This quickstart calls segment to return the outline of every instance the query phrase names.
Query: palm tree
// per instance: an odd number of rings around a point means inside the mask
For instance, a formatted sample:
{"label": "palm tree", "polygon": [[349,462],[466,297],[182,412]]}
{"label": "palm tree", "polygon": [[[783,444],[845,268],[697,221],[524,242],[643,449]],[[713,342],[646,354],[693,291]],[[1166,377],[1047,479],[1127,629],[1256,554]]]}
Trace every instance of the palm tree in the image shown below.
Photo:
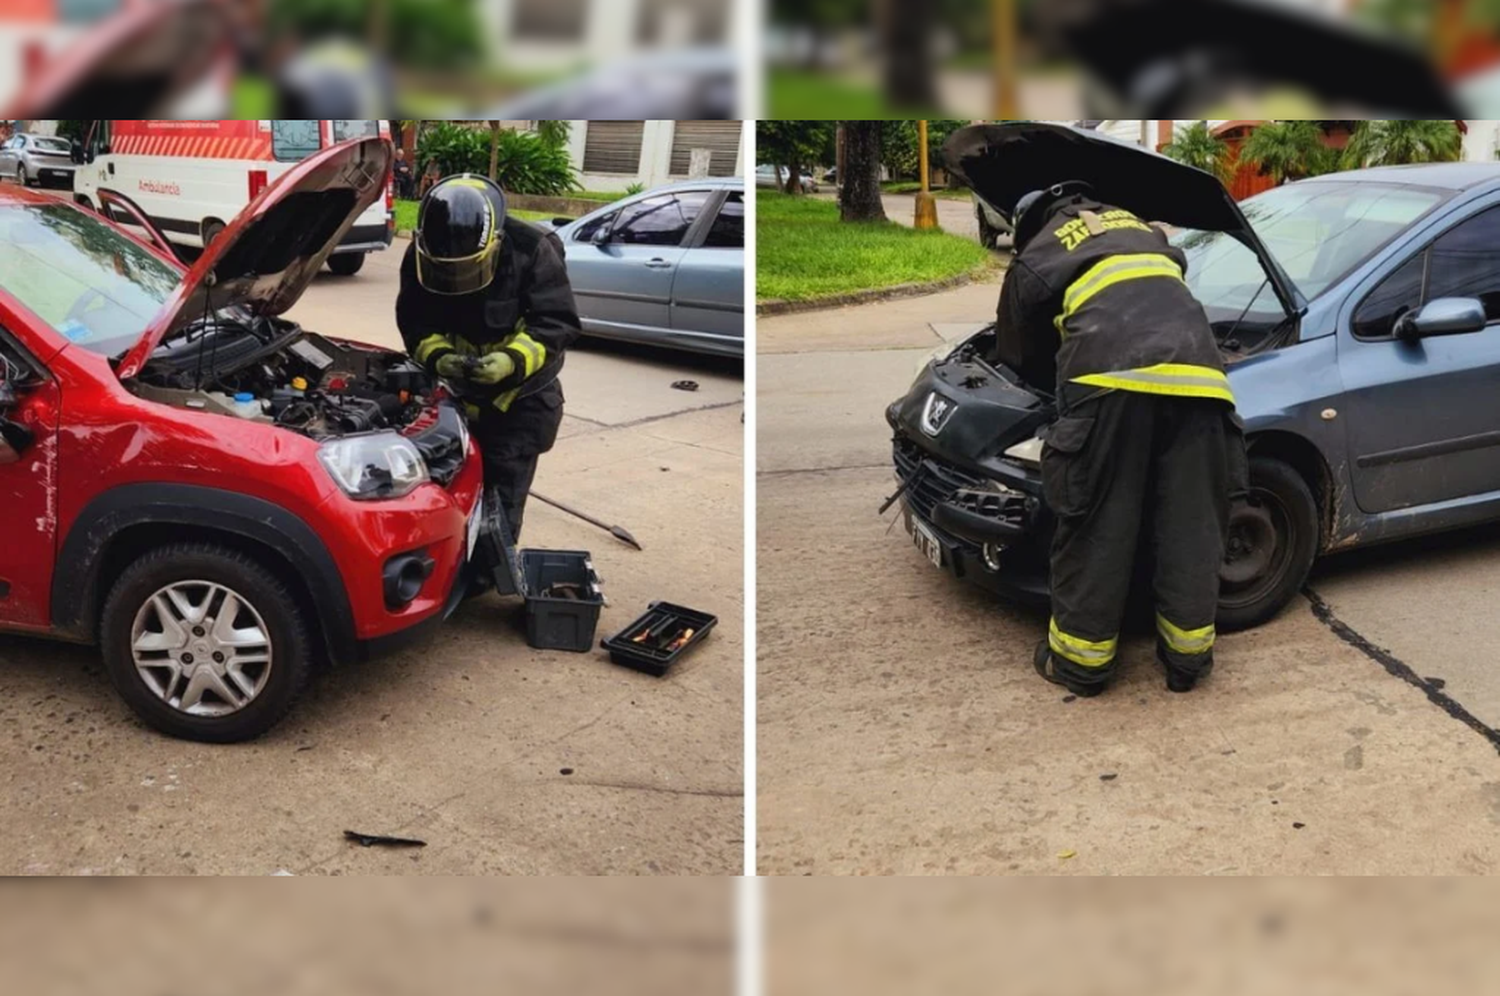
{"label": "palm tree", "polygon": [[1457,161],[1462,155],[1462,136],[1455,122],[1448,120],[1371,120],[1360,122],[1348,144],[1345,154],[1347,164],[1352,168],[1415,163]]}
{"label": "palm tree", "polygon": [[1322,162],[1322,135],[1316,123],[1304,120],[1268,122],[1256,128],[1246,140],[1240,151],[1240,159],[1255,166],[1264,174],[1271,176],[1276,184],[1306,176],[1315,171]]}
{"label": "palm tree", "polygon": [[1205,121],[1199,120],[1180,133],[1162,149],[1163,153],[1174,160],[1210,173],[1226,184],[1234,173],[1234,160],[1227,143],[1213,134]]}

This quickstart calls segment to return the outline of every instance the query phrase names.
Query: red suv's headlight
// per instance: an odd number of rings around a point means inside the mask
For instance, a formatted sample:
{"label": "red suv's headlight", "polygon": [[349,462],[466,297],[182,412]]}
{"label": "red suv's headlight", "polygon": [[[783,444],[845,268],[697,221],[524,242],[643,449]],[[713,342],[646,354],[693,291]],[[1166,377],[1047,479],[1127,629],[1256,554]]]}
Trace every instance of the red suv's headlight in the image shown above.
{"label": "red suv's headlight", "polygon": [[341,437],[321,444],[318,455],[320,461],[343,490],[353,498],[363,500],[393,498],[403,496],[429,480],[428,469],[417,447],[409,440],[395,432],[390,431]]}

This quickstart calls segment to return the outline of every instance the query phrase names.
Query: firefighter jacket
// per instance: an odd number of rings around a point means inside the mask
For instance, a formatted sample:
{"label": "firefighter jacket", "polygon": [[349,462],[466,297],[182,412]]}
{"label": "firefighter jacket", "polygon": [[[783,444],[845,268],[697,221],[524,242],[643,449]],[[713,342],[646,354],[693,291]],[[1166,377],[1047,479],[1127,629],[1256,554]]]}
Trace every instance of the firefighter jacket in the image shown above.
{"label": "firefighter jacket", "polygon": [[1069,384],[1163,395],[1234,400],[1208,317],[1184,282],[1186,258],[1160,231],[1129,212],[1077,195],[1056,205],[1040,230],[1012,262],[1004,281],[997,314],[997,358],[1035,387]]}
{"label": "firefighter jacket", "polygon": [[402,261],[396,313],[397,323],[409,355],[434,374],[439,358],[454,351],[475,356],[504,350],[515,363],[515,373],[496,385],[455,384],[474,419],[489,408],[506,414],[518,400],[545,392],[558,393],[555,383],[568,347],[582,332],[559,238],[516,218],[505,219],[500,264],[490,285],[481,291],[459,295],[442,295],[426,290],[417,280],[415,243],[409,246]]}

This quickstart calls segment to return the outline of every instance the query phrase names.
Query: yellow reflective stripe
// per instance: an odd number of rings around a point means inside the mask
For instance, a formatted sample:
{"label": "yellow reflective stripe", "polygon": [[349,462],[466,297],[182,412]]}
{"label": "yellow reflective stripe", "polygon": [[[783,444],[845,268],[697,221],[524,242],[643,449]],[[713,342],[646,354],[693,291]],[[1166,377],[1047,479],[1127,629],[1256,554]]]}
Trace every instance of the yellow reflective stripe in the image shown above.
{"label": "yellow reflective stripe", "polygon": [[1070,284],[1064,295],[1063,311],[1053,320],[1059,332],[1065,335],[1064,323],[1089,299],[1109,287],[1128,280],[1161,277],[1182,281],[1182,271],[1178,264],[1168,256],[1155,253],[1112,255],[1088,269]]}
{"label": "yellow reflective stripe", "polygon": [[496,397],[493,403],[496,408],[503,412],[507,412],[509,408],[514,402],[520,394],[520,387],[503,393]]}
{"label": "yellow reflective stripe", "polygon": [[1158,613],[1156,619],[1158,633],[1171,651],[1178,654],[1193,655],[1204,653],[1212,648],[1216,639],[1215,627],[1211,625],[1189,630],[1180,628]]}
{"label": "yellow reflective stripe", "polygon": [[455,349],[454,345],[445,337],[439,334],[432,334],[419,342],[414,353],[414,357],[418,363],[425,365],[432,353],[441,348]]}
{"label": "yellow reflective stripe", "polygon": [[1117,647],[1117,637],[1102,641],[1090,641],[1062,632],[1053,617],[1049,626],[1049,646],[1052,651],[1069,660],[1084,667],[1101,667],[1110,663],[1114,658]]}
{"label": "yellow reflective stripe", "polygon": [[529,378],[542,368],[546,360],[546,350],[544,345],[531,337],[524,331],[516,334],[507,341],[506,346],[520,352],[524,358],[524,378]]}
{"label": "yellow reflective stripe", "polygon": [[1226,375],[1221,371],[1208,367],[1186,364],[1165,363],[1131,370],[1083,375],[1070,379],[1075,383],[1151,394],[1218,399],[1234,404],[1234,398]]}

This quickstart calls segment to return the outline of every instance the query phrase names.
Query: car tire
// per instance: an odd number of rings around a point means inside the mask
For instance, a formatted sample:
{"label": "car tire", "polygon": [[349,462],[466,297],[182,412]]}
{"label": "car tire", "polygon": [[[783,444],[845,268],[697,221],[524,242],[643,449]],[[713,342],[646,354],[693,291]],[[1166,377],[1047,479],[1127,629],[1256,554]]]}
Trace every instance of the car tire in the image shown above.
{"label": "car tire", "polygon": [[[211,743],[231,743],[253,739],[267,732],[285,716],[306,688],[313,664],[307,625],[289,588],[260,563],[243,553],[207,543],[182,543],[154,549],[127,566],[113,585],[103,609],[100,627],[104,664],[118,693],[146,724],[172,737]],[[192,614],[182,615],[175,597],[200,598],[207,622],[228,603],[216,591],[227,592],[240,600],[228,627],[249,658],[261,655],[258,645],[242,642],[264,637],[268,660],[263,672],[253,663],[239,669],[240,679],[256,686],[248,693],[221,672],[223,685],[246,700],[237,706],[211,691],[199,692],[193,713],[181,706],[193,692],[191,680],[166,670],[165,656],[176,656],[176,649],[144,648],[142,656],[162,654],[144,667],[138,666],[135,647],[160,628],[158,644],[173,642],[160,613],[173,612],[178,623]],[[192,656],[185,651],[231,646],[219,643],[213,625],[197,628],[181,625],[183,661]],[[207,661],[191,660],[191,666],[200,667]],[[161,685],[170,677],[165,696]],[[169,701],[175,690],[177,703]]]}
{"label": "car tire", "polygon": [[365,253],[343,253],[329,256],[327,264],[332,273],[341,276],[351,276],[359,272],[364,265]]}
{"label": "car tire", "polygon": [[200,224],[200,235],[204,250],[208,248],[225,230],[226,226],[223,222],[216,219],[208,219]]}
{"label": "car tire", "polygon": [[1226,632],[1254,627],[1271,620],[1302,588],[1318,552],[1321,529],[1318,504],[1309,485],[1298,472],[1282,460],[1254,456],[1249,462],[1250,497],[1232,506],[1224,567],[1221,571],[1216,628]]}

